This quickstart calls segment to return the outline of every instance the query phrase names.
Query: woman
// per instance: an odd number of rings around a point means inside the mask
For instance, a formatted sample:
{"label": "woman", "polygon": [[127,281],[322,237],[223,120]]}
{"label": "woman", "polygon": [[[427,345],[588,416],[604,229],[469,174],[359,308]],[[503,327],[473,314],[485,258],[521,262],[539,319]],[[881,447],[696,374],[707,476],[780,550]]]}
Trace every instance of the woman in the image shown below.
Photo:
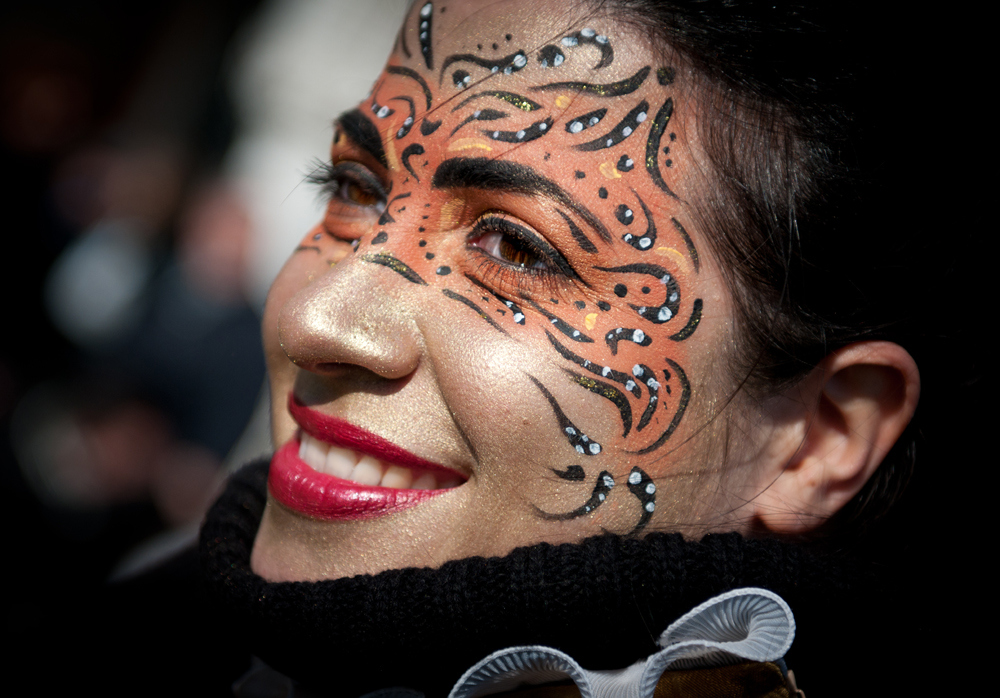
{"label": "woman", "polygon": [[[827,286],[848,255],[842,238],[857,222],[845,202],[857,193],[843,149],[846,117],[831,103],[829,85],[812,75],[817,44],[795,11],[703,3],[433,2],[411,6],[386,67],[359,108],[339,116],[329,161],[313,175],[330,201],[323,221],[302,240],[271,289],[264,320],[277,451],[269,467],[246,469],[232,484],[203,529],[202,552],[215,590],[240,618],[265,662],[312,688],[350,696],[399,685],[431,694],[445,693],[476,660],[509,646],[542,645],[564,652],[585,670],[621,670],[657,651],[656,636],[694,606],[735,587],[767,587],[789,598],[837,585],[829,570],[787,541],[820,536],[893,481],[893,470],[880,467],[914,413],[920,388],[916,363],[902,347],[849,323],[858,305],[849,285]],[[789,695],[779,655],[766,657],[782,685],[766,695]],[[870,266],[876,252],[871,243],[849,250]],[[809,270],[813,253],[832,271]]]}

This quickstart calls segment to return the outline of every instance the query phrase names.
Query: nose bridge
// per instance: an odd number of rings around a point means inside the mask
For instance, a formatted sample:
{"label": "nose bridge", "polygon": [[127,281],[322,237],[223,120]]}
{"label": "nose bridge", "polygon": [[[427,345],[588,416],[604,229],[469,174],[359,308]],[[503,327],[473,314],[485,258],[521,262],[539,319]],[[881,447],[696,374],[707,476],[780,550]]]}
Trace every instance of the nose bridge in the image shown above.
{"label": "nose bridge", "polygon": [[281,310],[278,320],[278,338],[284,352],[294,364],[317,373],[345,364],[360,366],[385,378],[401,378],[416,370],[422,345],[417,324],[404,295],[407,282],[381,266],[366,262],[360,252],[352,253],[291,298]]}

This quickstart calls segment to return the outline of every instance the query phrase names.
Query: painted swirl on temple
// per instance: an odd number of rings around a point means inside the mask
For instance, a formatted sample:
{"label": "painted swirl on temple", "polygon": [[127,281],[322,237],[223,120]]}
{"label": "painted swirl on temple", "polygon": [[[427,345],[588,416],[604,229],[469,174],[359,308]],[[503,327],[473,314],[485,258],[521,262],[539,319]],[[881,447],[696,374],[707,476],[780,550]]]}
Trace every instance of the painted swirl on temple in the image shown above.
{"label": "painted swirl on temple", "polygon": [[659,110],[653,120],[647,140],[645,158],[646,168],[653,181],[660,189],[673,198],[678,198],[676,194],[671,190],[664,180],[659,165],[659,156],[660,144],[673,110],[673,98],[668,98]]}
{"label": "painted swirl on temple", "polygon": [[644,100],[630,111],[609,133],[589,142],[574,146],[578,151],[591,151],[609,148],[619,144],[631,135],[647,117],[648,103]]}
{"label": "painted swirl on temple", "polygon": [[650,445],[636,451],[629,452],[638,455],[645,455],[661,447],[672,435],[681,421],[689,403],[691,394],[691,385],[683,369],[674,361],[668,358],[665,360],[674,372],[681,384],[681,394],[678,404],[671,422],[661,435]]}
{"label": "painted swirl on temple", "polygon": [[602,84],[577,81],[558,82],[532,87],[531,91],[557,91],[566,90],[592,94],[602,97],[614,97],[632,93],[640,87],[650,72],[650,66],[646,66],[630,77],[614,83]]}

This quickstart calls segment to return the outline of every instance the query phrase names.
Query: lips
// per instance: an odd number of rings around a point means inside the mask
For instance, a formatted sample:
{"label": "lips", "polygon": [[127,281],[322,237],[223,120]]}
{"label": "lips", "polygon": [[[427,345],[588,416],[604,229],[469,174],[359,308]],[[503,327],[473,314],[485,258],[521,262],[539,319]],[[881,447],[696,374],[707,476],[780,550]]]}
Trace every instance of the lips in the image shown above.
{"label": "lips", "polygon": [[353,520],[382,516],[414,506],[428,499],[445,494],[464,482],[464,477],[452,470],[423,459],[384,439],[345,421],[309,409],[290,394],[288,407],[290,414],[303,430],[277,451],[272,460],[269,476],[269,488],[274,497],[285,506],[314,518],[330,520]]}

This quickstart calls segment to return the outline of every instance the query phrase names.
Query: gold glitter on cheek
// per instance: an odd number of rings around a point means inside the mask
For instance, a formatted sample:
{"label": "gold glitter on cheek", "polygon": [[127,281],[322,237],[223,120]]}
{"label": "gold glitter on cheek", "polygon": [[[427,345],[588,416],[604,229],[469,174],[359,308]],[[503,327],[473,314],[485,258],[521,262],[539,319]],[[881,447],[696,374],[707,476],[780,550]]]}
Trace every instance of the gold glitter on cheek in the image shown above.
{"label": "gold glitter on cheek", "polygon": [[482,149],[488,151],[492,151],[493,149],[486,140],[478,138],[473,138],[462,138],[455,141],[448,146],[448,151],[457,151],[474,148]]}
{"label": "gold glitter on cheek", "polygon": [[587,330],[591,330],[596,326],[597,313],[590,313],[585,318],[585,326]]}
{"label": "gold glitter on cheek", "polygon": [[605,178],[613,180],[621,178],[622,175],[617,171],[617,169],[611,161],[602,163],[599,167],[599,171]]}
{"label": "gold glitter on cheek", "polygon": [[561,109],[565,109],[570,105],[572,101],[568,95],[562,94],[556,98],[555,103],[555,107]]}
{"label": "gold glitter on cheek", "polygon": [[388,129],[383,135],[384,149],[389,166],[389,171],[398,171],[400,168],[399,160],[396,152],[394,132],[392,129]]}
{"label": "gold glitter on cheek", "polygon": [[441,206],[440,214],[439,225],[442,230],[449,230],[455,227],[459,215],[465,204],[465,200],[456,196]]}

